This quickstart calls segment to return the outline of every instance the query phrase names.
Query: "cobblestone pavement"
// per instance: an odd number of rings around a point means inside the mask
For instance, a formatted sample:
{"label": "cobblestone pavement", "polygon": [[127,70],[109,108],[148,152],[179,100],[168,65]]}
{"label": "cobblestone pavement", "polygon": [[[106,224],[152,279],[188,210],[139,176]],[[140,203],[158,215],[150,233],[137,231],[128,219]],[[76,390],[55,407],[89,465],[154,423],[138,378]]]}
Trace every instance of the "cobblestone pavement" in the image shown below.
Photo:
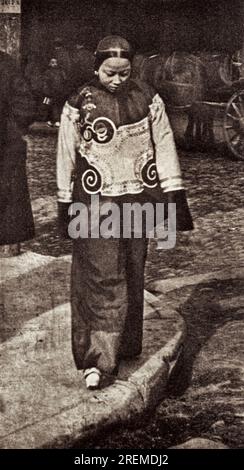
{"label": "cobblestone pavement", "polygon": [[[182,354],[181,373],[174,371],[169,397],[159,406],[153,420],[131,432],[127,430],[120,433],[108,435],[101,439],[86,445],[96,447],[114,447],[149,448],[174,445],[192,437],[203,437],[221,441],[230,447],[244,447],[244,440],[243,359],[244,349],[243,324],[244,318],[243,279],[231,279],[231,274],[244,265],[244,210],[243,205],[244,161],[235,161],[224,153],[193,153],[180,151],[181,164],[188,192],[189,201],[196,228],[189,238],[184,234],[178,234],[175,250],[157,250],[156,242],[152,239],[149,249],[146,274],[146,287],[150,288],[156,280],[226,270],[230,272],[230,279],[225,281],[214,280],[196,286],[190,292],[188,287],[176,290],[171,294],[182,298],[181,313],[185,319],[188,332],[188,341]],[[55,256],[71,253],[71,242],[60,242],[57,234],[55,209],[55,158],[56,136],[28,136],[29,150],[28,171],[31,194],[36,223],[37,235],[36,239],[24,244],[23,249]]]}

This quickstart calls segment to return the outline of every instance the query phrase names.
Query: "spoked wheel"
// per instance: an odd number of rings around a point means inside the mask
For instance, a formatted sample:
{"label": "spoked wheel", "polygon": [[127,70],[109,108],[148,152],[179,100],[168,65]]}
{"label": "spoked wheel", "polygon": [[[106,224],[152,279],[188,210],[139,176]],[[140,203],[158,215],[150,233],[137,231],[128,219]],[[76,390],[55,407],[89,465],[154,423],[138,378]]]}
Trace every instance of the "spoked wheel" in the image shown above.
{"label": "spoked wheel", "polygon": [[244,160],[244,90],[236,93],[232,96],[227,104],[224,120],[224,132],[225,140],[228,146],[232,153],[237,159]]}

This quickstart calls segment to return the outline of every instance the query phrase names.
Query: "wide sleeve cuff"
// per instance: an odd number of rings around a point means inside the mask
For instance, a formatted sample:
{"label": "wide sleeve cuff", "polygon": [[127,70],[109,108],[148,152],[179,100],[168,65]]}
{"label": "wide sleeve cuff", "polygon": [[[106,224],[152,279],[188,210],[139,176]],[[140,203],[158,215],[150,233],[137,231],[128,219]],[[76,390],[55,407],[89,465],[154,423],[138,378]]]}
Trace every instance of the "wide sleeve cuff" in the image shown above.
{"label": "wide sleeve cuff", "polygon": [[183,182],[182,179],[181,175],[176,175],[176,176],[164,178],[165,179],[160,180],[160,186],[164,193],[165,192],[166,193],[172,191],[180,190],[184,190]]}
{"label": "wide sleeve cuff", "polygon": [[164,192],[184,189],[179,161],[172,130],[165,109],[164,103],[157,93],[154,97],[150,106],[152,133],[153,141],[154,141],[156,165],[160,186]]}

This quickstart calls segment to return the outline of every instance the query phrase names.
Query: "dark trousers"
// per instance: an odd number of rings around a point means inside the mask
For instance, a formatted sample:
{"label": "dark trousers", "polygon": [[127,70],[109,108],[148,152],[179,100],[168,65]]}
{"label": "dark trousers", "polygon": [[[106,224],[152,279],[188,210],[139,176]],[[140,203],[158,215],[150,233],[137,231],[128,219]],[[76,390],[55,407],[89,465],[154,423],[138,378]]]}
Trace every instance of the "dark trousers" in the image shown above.
{"label": "dark trousers", "polygon": [[147,238],[135,239],[95,239],[87,238],[74,241],[73,251],[71,293],[72,323],[72,346],[75,363],[78,369],[84,369],[97,366],[103,373],[113,374],[118,365],[120,359],[140,355],[142,348],[144,272],[148,242]]}

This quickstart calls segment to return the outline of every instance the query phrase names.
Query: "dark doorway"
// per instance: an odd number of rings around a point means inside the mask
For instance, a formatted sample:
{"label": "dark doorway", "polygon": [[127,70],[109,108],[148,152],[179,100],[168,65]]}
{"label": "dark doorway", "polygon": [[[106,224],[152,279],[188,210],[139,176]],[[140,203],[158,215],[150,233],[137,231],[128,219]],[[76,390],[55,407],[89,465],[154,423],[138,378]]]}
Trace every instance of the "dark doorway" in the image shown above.
{"label": "dark doorway", "polygon": [[120,34],[128,38],[137,50],[143,51],[174,50],[185,50],[189,51],[202,50],[223,50],[232,52],[238,49],[241,45],[243,34],[241,0],[235,0],[165,0],[33,0],[22,0],[22,51],[23,62],[35,50],[41,62],[47,62],[50,51],[55,37],[61,37],[68,47],[75,41],[84,41],[89,49],[94,50],[98,40],[108,34]]}
{"label": "dark doorway", "polygon": [[119,34],[125,36],[133,44],[136,49],[146,49],[159,47],[160,20],[161,8],[163,0],[152,1],[144,0],[66,0],[50,0],[46,1],[40,0],[27,1],[23,0],[22,13],[22,56],[24,61],[26,56],[35,51],[39,51],[39,57],[41,61],[45,61],[50,50],[55,37],[61,37],[65,44],[68,46],[75,42],[80,41],[85,43],[89,49],[94,50],[99,39],[109,34]]}

